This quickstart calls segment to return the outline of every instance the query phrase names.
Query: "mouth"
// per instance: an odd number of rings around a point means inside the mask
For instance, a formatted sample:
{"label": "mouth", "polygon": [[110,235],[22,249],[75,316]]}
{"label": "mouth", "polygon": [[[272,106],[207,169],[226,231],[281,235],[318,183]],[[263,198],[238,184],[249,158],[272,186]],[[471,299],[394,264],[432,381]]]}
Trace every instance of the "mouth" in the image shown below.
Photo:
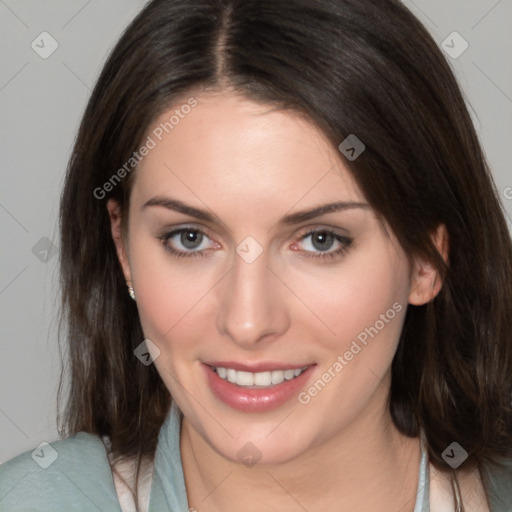
{"label": "mouth", "polygon": [[285,381],[290,381],[300,376],[309,367],[307,365],[301,368],[289,369],[282,369],[254,372],[238,370],[221,366],[212,366],[208,365],[220,378],[238,386],[253,389],[264,389],[273,387],[283,383]]}
{"label": "mouth", "polygon": [[233,362],[217,361],[216,362],[201,363],[206,373],[206,380],[214,397],[234,409],[244,412],[265,412],[282,406],[298,396],[299,391],[304,388],[312,375],[316,363],[289,365],[281,363],[265,363],[254,365],[247,365]]}

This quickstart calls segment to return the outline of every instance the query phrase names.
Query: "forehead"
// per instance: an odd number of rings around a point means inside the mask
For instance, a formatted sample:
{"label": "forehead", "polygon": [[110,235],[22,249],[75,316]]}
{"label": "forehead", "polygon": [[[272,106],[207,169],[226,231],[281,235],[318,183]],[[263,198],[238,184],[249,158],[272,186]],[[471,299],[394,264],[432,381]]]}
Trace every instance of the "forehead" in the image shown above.
{"label": "forehead", "polygon": [[142,199],[150,194],[177,190],[189,196],[192,190],[200,197],[211,199],[220,195],[225,199],[235,199],[241,202],[280,200],[290,205],[308,195],[314,200],[362,200],[362,195],[339,153],[316,126],[297,113],[254,102],[241,96],[223,93],[205,93],[181,100],[161,114],[148,129],[144,138],[152,147],[139,164],[134,185]]}

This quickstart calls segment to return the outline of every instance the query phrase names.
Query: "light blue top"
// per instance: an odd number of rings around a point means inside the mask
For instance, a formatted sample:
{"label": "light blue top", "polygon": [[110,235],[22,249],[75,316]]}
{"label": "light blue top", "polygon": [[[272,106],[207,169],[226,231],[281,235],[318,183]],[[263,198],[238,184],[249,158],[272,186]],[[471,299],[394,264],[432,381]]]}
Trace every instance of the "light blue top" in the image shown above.
{"label": "light blue top", "polygon": [[[105,447],[99,436],[81,432],[63,440],[57,441],[33,451],[28,451],[13,458],[0,466],[0,511],[5,512],[37,511],[60,512],[86,511],[121,512]],[[154,465],[149,504],[149,512],[189,512],[180,452],[180,431],[182,414],[174,402],[169,413],[163,424],[159,436]],[[491,512],[512,512],[512,460],[506,467],[489,474],[486,480],[491,502]],[[429,512],[429,470],[427,453],[422,439],[418,486],[414,512]]]}

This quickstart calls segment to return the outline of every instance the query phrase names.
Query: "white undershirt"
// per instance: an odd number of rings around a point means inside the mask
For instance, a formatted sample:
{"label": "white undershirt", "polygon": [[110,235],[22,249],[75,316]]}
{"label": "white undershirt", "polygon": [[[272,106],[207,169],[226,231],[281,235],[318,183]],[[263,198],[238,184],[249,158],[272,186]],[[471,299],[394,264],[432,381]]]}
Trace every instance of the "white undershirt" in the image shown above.
{"label": "white undershirt", "polygon": [[[118,461],[112,471],[116,491],[122,512],[148,512],[149,505],[149,501],[154,465],[152,461],[145,460],[141,465],[139,476],[138,494],[140,508],[137,509],[132,491],[135,487],[136,463],[136,456],[132,458]],[[109,461],[112,468],[113,456],[110,450],[110,441],[108,436],[103,436],[103,441],[106,447]]]}

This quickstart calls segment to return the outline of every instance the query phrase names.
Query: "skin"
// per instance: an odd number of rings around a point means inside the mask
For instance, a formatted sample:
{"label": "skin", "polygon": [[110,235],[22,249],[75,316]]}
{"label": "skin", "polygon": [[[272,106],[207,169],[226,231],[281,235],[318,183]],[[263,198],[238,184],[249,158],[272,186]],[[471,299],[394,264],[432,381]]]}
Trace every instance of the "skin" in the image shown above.
{"label": "skin", "polygon": [[[436,296],[442,285],[434,267],[427,261],[415,260],[412,267],[393,235],[385,235],[371,207],[332,212],[296,225],[281,225],[281,216],[337,201],[367,203],[340,156],[318,128],[293,112],[273,109],[228,92],[210,93],[197,94],[198,105],[141,161],[134,181],[125,233],[122,229],[122,212],[114,199],[108,202],[113,237],[127,284],[133,286],[144,334],[161,350],[154,364],[184,414],[181,439],[182,458],[189,504],[199,511],[230,511],[283,510],[413,511],[420,454],[419,440],[402,436],[393,425],[387,406],[391,367],[408,304],[422,305]],[[357,335],[376,322],[395,303],[403,308],[306,406],[294,398],[275,410],[256,413],[238,412],[217,399],[209,388],[200,361],[227,360],[243,362],[278,361],[299,366],[316,363],[305,389],[315,382],[350,346]],[[204,229],[208,235],[201,244],[205,257],[178,259],[167,251],[159,237],[184,225]],[[312,257],[323,252],[313,245],[313,237],[302,238],[310,229],[330,229],[353,240],[345,253],[326,259]],[[208,222],[158,206],[142,207],[154,196],[167,196],[215,214],[221,222]],[[236,253],[236,247],[250,235],[264,250],[250,265]],[[262,455],[256,466],[245,467],[236,453],[250,441]],[[442,225],[432,238],[444,256],[447,251],[446,233]],[[177,235],[166,243],[189,253]],[[147,135],[174,111],[165,112],[148,130]],[[342,245],[335,241],[325,252],[334,252]]]}

